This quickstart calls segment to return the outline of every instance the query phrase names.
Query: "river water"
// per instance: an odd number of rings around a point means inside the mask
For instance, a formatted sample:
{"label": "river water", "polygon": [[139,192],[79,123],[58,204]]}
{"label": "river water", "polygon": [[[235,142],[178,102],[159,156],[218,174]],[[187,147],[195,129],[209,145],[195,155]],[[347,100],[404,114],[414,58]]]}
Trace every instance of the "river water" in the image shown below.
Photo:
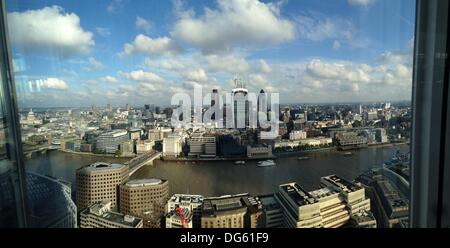
{"label": "river water", "polygon": [[[201,194],[205,196],[215,196],[227,194],[248,193],[255,195],[269,194],[277,190],[279,184],[296,181],[306,189],[311,190],[318,187],[321,176],[335,174],[351,181],[360,174],[370,168],[382,164],[391,158],[397,150],[408,152],[410,147],[405,144],[393,147],[371,147],[353,152],[352,156],[345,156],[343,152],[333,151],[324,151],[307,153],[300,155],[287,156],[276,159],[277,166],[271,167],[257,167],[255,162],[248,162],[244,165],[236,165],[232,162],[224,161],[191,163],[168,161],[154,161],[154,165],[147,165],[138,170],[132,177],[133,179],[150,178],[160,178],[168,180],[171,193],[180,193]],[[75,184],[75,170],[80,167],[98,161],[121,163],[129,160],[125,158],[103,157],[66,153],[57,151],[53,151],[44,155],[40,155],[26,161],[26,168],[32,171],[64,179]],[[297,156],[309,156],[310,160],[298,160]]]}

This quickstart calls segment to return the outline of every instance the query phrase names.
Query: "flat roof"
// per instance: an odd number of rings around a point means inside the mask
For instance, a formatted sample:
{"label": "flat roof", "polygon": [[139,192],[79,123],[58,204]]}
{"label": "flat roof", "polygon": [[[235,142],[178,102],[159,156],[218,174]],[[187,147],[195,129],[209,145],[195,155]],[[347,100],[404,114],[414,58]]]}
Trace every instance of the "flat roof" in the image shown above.
{"label": "flat roof", "polygon": [[80,170],[91,172],[95,171],[114,170],[119,170],[125,167],[126,167],[126,165],[120,164],[114,164],[103,162],[97,162],[86,166],[79,169]]}
{"label": "flat roof", "polygon": [[100,213],[100,210],[105,207],[104,203],[97,203],[90,206],[92,207],[87,208],[82,211],[82,214],[93,215],[109,221],[112,222],[132,227],[136,227],[138,223],[142,221],[142,219],[134,216],[126,215],[119,213],[111,211],[106,211],[101,213],[102,214],[97,214],[90,212],[90,208],[91,209],[95,212],[96,212]]}
{"label": "flat roof", "polygon": [[270,210],[268,211],[273,210],[280,209],[281,207],[279,203],[276,199],[274,195],[267,195],[265,196],[260,196],[259,198],[263,207],[263,209]]}
{"label": "flat roof", "polygon": [[240,198],[248,196],[248,194],[240,194],[238,195],[228,195],[217,197],[208,198],[203,201],[203,206],[202,211],[207,214],[214,214],[220,212],[224,212],[236,210],[241,209],[246,207]]}
{"label": "flat roof", "polygon": [[324,180],[340,188],[345,191],[348,191],[353,192],[361,189],[363,188],[357,185],[358,184],[351,183],[342,178],[339,177],[335,175],[329,175],[331,176],[322,177],[322,180]]}
{"label": "flat roof", "polygon": [[177,203],[181,202],[198,203],[202,203],[204,198],[202,195],[198,195],[180,194],[175,194],[170,198],[169,202],[173,202]]}
{"label": "flat roof", "polygon": [[300,206],[305,205],[311,204],[317,202],[317,200],[307,191],[302,188],[299,184],[295,183],[288,183],[290,184],[286,184],[280,185],[280,190],[285,192],[294,202]]}
{"label": "flat roof", "polygon": [[319,200],[321,198],[323,198],[334,195],[339,194],[339,192],[335,190],[328,187],[323,187],[325,188],[322,188],[312,191],[309,192],[313,197]]}
{"label": "flat roof", "polygon": [[126,186],[134,187],[143,186],[152,186],[162,184],[165,180],[153,178],[151,179],[139,179],[131,180],[127,182],[126,181]]}

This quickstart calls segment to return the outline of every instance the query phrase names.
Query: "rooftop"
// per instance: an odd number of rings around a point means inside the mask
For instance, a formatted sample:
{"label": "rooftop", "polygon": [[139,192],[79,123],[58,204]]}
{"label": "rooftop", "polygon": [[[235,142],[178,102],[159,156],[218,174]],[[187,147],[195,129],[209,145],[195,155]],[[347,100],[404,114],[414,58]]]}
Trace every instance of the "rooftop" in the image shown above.
{"label": "rooftop", "polygon": [[313,197],[319,200],[322,198],[323,198],[334,195],[338,194],[340,193],[331,188],[327,187],[326,187],[324,188],[323,188],[308,192],[313,196]]}
{"label": "rooftop", "polygon": [[95,215],[102,218],[108,221],[124,225],[131,227],[135,227],[143,220],[140,218],[111,211],[110,208],[110,203],[106,202],[101,202],[92,205],[88,208],[82,211],[81,213],[86,215],[91,214]]}
{"label": "rooftop", "polygon": [[299,184],[295,183],[290,183],[286,184],[280,185],[280,191],[285,192],[294,202],[300,206],[305,205],[311,204],[317,202],[317,200],[308,192],[302,188]]}
{"label": "rooftop", "polygon": [[172,196],[169,201],[172,202],[177,202],[175,203],[183,202],[198,203],[202,203],[203,201],[203,196],[201,195],[196,195],[180,194],[176,194]]}
{"label": "rooftop", "polygon": [[362,189],[359,185],[352,183],[349,182],[335,175],[329,175],[331,176],[322,177],[321,179],[337,187],[346,192],[354,192],[358,190]]}
{"label": "rooftop", "polygon": [[206,198],[203,202],[203,206],[202,211],[206,214],[215,214],[220,212],[224,212],[242,209],[246,207],[242,201],[241,200],[242,197],[245,197],[249,195],[247,194],[239,194],[237,195],[227,195],[218,197]]}
{"label": "rooftop", "polygon": [[81,170],[89,172],[99,171],[114,170],[118,170],[122,169],[127,166],[126,165],[120,164],[114,164],[103,162],[98,162],[91,164],[81,168],[78,170]]}
{"label": "rooftop", "polygon": [[269,211],[272,210],[276,210],[281,208],[280,204],[279,203],[276,199],[274,195],[268,195],[264,196],[260,196],[259,198],[264,209]]}
{"label": "rooftop", "polygon": [[126,186],[133,187],[151,186],[162,184],[166,180],[158,179],[134,179],[136,180],[131,180],[127,182],[126,181]]}

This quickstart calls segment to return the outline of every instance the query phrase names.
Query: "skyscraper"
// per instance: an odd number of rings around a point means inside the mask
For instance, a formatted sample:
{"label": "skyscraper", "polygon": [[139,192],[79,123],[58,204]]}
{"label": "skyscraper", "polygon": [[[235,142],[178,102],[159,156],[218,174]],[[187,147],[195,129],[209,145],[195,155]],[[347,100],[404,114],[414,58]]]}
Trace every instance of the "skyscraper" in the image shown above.
{"label": "skyscraper", "polygon": [[259,94],[258,96],[257,113],[258,113],[257,118],[257,127],[259,127],[261,126],[260,122],[260,118],[259,113],[265,111],[266,115],[264,116],[267,118],[266,121],[268,119],[269,115],[268,114],[267,97],[267,96],[263,89],[261,89]]}
{"label": "skyscraper", "polygon": [[[213,89],[212,91],[211,98],[211,107],[213,107],[216,103],[217,102],[218,104],[218,91],[217,89]],[[215,118],[215,113],[213,113],[211,117],[211,120],[215,120],[216,116]]]}
{"label": "skyscraper", "polygon": [[244,82],[236,78],[234,81],[235,85],[235,87],[232,91],[234,104],[234,112],[233,110],[234,118],[234,124],[235,128],[240,129],[244,129],[249,126],[249,102],[247,98],[248,92],[248,91],[245,87],[245,86]]}

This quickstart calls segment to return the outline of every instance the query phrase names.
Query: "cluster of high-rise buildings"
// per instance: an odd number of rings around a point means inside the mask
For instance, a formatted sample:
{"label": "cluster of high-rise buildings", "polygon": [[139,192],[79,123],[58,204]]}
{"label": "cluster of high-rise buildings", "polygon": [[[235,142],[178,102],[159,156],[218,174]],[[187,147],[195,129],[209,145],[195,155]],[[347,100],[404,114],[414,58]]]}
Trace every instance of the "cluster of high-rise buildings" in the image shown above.
{"label": "cluster of high-rise buildings", "polygon": [[[52,146],[65,151],[85,153],[113,154],[117,156],[133,157],[160,150],[164,159],[260,159],[271,158],[278,153],[321,148],[355,149],[372,145],[408,141],[410,125],[410,107],[388,103],[360,105],[349,104],[335,105],[270,105],[279,109],[280,115],[276,120],[268,108],[267,100],[262,89],[263,100],[258,98],[257,111],[267,111],[267,119],[277,122],[277,135],[269,139],[262,134],[266,129],[251,124],[255,110],[247,98],[249,92],[241,81],[236,80],[232,94],[236,98],[234,104],[222,106],[223,115],[212,115],[212,121],[223,121],[223,128],[211,123],[194,123],[186,127],[171,127],[170,122],[173,107],[163,108],[147,104],[142,108],[134,109],[128,105],[124,108],[114,110],[111,104],[102,109],[94,106],[89,109],[36,112],[30,111],[21,116],[22,138],[26,150],[36,147]],[[392,186],[392,179],[404,182],[388,171],[381,170],[363,178],[362,185],[348,182],[336,176],[322,177],[320,189],[306,190],[296,183],[282,184],[274,195],[253,196],[246,194],[212,197],[205,197],[197,195],[169,195],[169,182],[161,179],[130,180],[129,165],[98,162],[81,168],[76,173],[76,206],[69,204],[61,211],[63,222],[69,225],[84,227],[192,227],[202,228],[219,227],[336,227],[348,225],[363,227],[377,226],[367,195],[377,195],[375,214],[379,225],[390,226],[403,224],[408,205],[402,191],[409,186],[403,183]],[[66,197],[71,194],[70,187],[53,179],[47,179]],[[219,102],[217,89],[212,91],[211,106]],[[77,209],[80,214],[79,219],[70,217]],[[194,118],[195,109],[188,118]],[[207,108],[199,109],[203,114]],[[243,104],[238,102],[243,97]]]}

